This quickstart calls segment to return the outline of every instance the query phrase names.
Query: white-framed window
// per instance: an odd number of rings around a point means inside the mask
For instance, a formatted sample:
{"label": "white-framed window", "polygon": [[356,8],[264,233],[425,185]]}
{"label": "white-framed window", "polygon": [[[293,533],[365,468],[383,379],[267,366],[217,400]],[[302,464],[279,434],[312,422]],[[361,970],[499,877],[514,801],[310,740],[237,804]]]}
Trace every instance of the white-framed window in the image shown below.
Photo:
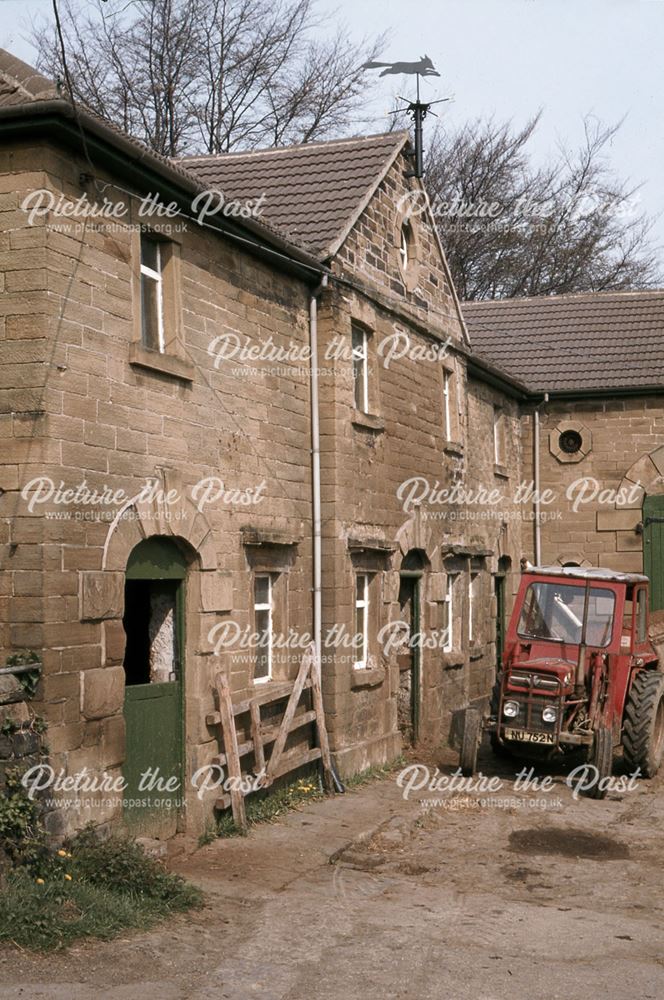
{"label": "white-framed window", "polygon": [[504,416],[501,407],[494,407],[493,412],[493,427],[494,449],[494,461],[496,465],[504,465]]}
{"label": "white-framed window", "polygon": [[366,413],[369,413],[369,383],[368,360],[368,343],[369,335],[366,330],[358,326],[352,325],[352,348],[354,391],[354,404],[356,409]]}
{"label": "white-framed window", "polygon": [[447,369],[443,369],[443,424],[444,440],[448,442],[452,440],[452,387],[453,373]]}
{"label": "white-framed window", "polygon": [[354,669],[365,669],[368,665],[368,645],[369,633],[368,629],[369,613],[369,575],[362,573],[356,575],[355,616],[355,622],[356,644],[355,651],[356,659],[354,663]]}
{"label": "white-framed window", "polygon": [[443,628],[445,632],[445,642],[443,648],[443,652],[450,652],[454,650],[455,646],[455,630],[454,625],[455,603],[454,597],[455,591],[455,585],[457,581],[457,574],[447,574],[447,583],[446,594],[443,609]]}
{"label": "white-framed window", "polygon": [[403,270],[407,271],[411,258],[411,248],[413,239],[411,226],[409,222],[404,222],[401,228],[400,235],[400,246],[399,251]]}
{"label": "white-framed window", "polygon": [[254,683],[263,683],[269,681],[272,675],[272,642],[273,622],[272,618],[273,604],[273,592],[272,579],[269,574],[256,574],[254,578],[254,611],[255,631],[258,636],[254,674]]}
{"label": "white-framed window", "polygon": [[468,638],[469,642],[473,641],[475,637],[476,627],[475,619],[477,612],[476,603],[477,605],[477,584],[479,573],[471,572],[469,577],[468,598]]}
{"label": "white-framed window", "polygon": [[141,258],[140,262],[141,284],[141,336],[143,347],[161,353],[165,352],[163,301],[163,274],[162,251],[159,241],[147,234],[141,234]]}

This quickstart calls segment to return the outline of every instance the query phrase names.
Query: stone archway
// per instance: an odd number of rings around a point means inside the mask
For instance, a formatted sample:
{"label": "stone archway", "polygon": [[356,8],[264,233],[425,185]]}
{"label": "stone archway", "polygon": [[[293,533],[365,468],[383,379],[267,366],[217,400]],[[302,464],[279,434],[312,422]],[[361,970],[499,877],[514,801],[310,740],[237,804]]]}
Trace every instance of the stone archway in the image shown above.
{"label": "stone archway", "polygon": [[[641,508],[645,496],[664,494],[664,444],[652,451],[642,454],[630,467],[623,477],[616,502],[615,507],[620,510]],[[621,502],[621,497],[628,497],[628,502]]]}

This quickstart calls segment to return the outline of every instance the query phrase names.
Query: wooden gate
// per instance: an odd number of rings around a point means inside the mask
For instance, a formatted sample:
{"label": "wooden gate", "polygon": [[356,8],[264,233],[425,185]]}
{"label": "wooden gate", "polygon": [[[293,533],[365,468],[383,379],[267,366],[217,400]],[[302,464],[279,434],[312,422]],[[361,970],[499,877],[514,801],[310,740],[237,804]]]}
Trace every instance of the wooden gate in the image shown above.
{"label": "wooden gate", "polygon": [[[316,760],[321,760],[326,791],[332,791],[333,783],[330,752],[324,716],[320,679],[320,663],[313,643],[305,653],[295,682],[273,685],[250,698],[234,705],[226,676],[220,672],[216,678],[216,692],[218,711],[206,717],[209,726],[219,725],[223,752],[212,762],[224,768],[233,788],[217,800],[216,808],[221,810],[231,806],[235,826],[246,833],[247,823],[244,796],[238,785],[247,775],[242,775],[241,758],[253,754],[254,762],[253,774],[264,774],[260,787],[267,788],[279,777]],[[289,733],[315,722],[319,745],[313,747],[284,752]],[[265,725],[261,718],[261,708],[288,700],[280,724]],[[249,738],[239,742],[236,721],[243,716],[248,717]],[[299,704],[306,691],[311,691],[311,707]],[[265,752],[270,745],[272,752]]]}

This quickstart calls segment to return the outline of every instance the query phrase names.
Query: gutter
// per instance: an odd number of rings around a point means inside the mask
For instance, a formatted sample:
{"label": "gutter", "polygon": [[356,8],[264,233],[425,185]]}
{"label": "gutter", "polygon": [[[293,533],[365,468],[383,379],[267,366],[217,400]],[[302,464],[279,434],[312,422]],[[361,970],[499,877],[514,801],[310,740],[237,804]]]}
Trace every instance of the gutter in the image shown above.
{"label": "gutter", "polygon": [[[82,109],[76,109],[66,100],[54,99],[0,108],[0,135],[4,132],[16,137],[38,128],[41,139],[50,132],[85,150],[81,136],[81,128],[87,133],[88,145],[93,147],[102,158],[98,169],[106,171],[116,170],[136,184],[153,184],[166,180],[166,188],[159,191],[161,200],[165,201],[165,192],[181,203],[183,194],[191,198],[209,189],[185,171],[172,165],[168,161]],[[275,231],[253,218],[243,218],[240,222],[218,214],[207,218],[205,226],[231,237],[249,233],[262,242],[256,243],[244,236],[244,247],[263,257],[271,257],[271,263],[296,273],[310,282],[328,271],[319,260],[290,242]],[[109,146],[122,156],[109,158]]]}

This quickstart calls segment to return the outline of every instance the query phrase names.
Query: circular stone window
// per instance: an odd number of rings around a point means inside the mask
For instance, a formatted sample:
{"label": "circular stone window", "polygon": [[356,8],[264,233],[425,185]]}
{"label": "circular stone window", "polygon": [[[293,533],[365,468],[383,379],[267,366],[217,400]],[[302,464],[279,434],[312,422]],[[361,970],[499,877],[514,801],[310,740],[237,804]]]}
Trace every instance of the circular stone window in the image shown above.
{"label": "circular stone window", "polygon": [[582,436],[577,430],[569,429],[560,434],[558,443],[561,451],[567,455],[574,455],[581,451],[583,443]]}
{"label": "circular stone window", "polygon": [[549,449],[552,455],[561,463],[576,463],[582,461],[592,449],[592,434],[587,426],[574,420],[567,419],[560,422],[549,434]]}

